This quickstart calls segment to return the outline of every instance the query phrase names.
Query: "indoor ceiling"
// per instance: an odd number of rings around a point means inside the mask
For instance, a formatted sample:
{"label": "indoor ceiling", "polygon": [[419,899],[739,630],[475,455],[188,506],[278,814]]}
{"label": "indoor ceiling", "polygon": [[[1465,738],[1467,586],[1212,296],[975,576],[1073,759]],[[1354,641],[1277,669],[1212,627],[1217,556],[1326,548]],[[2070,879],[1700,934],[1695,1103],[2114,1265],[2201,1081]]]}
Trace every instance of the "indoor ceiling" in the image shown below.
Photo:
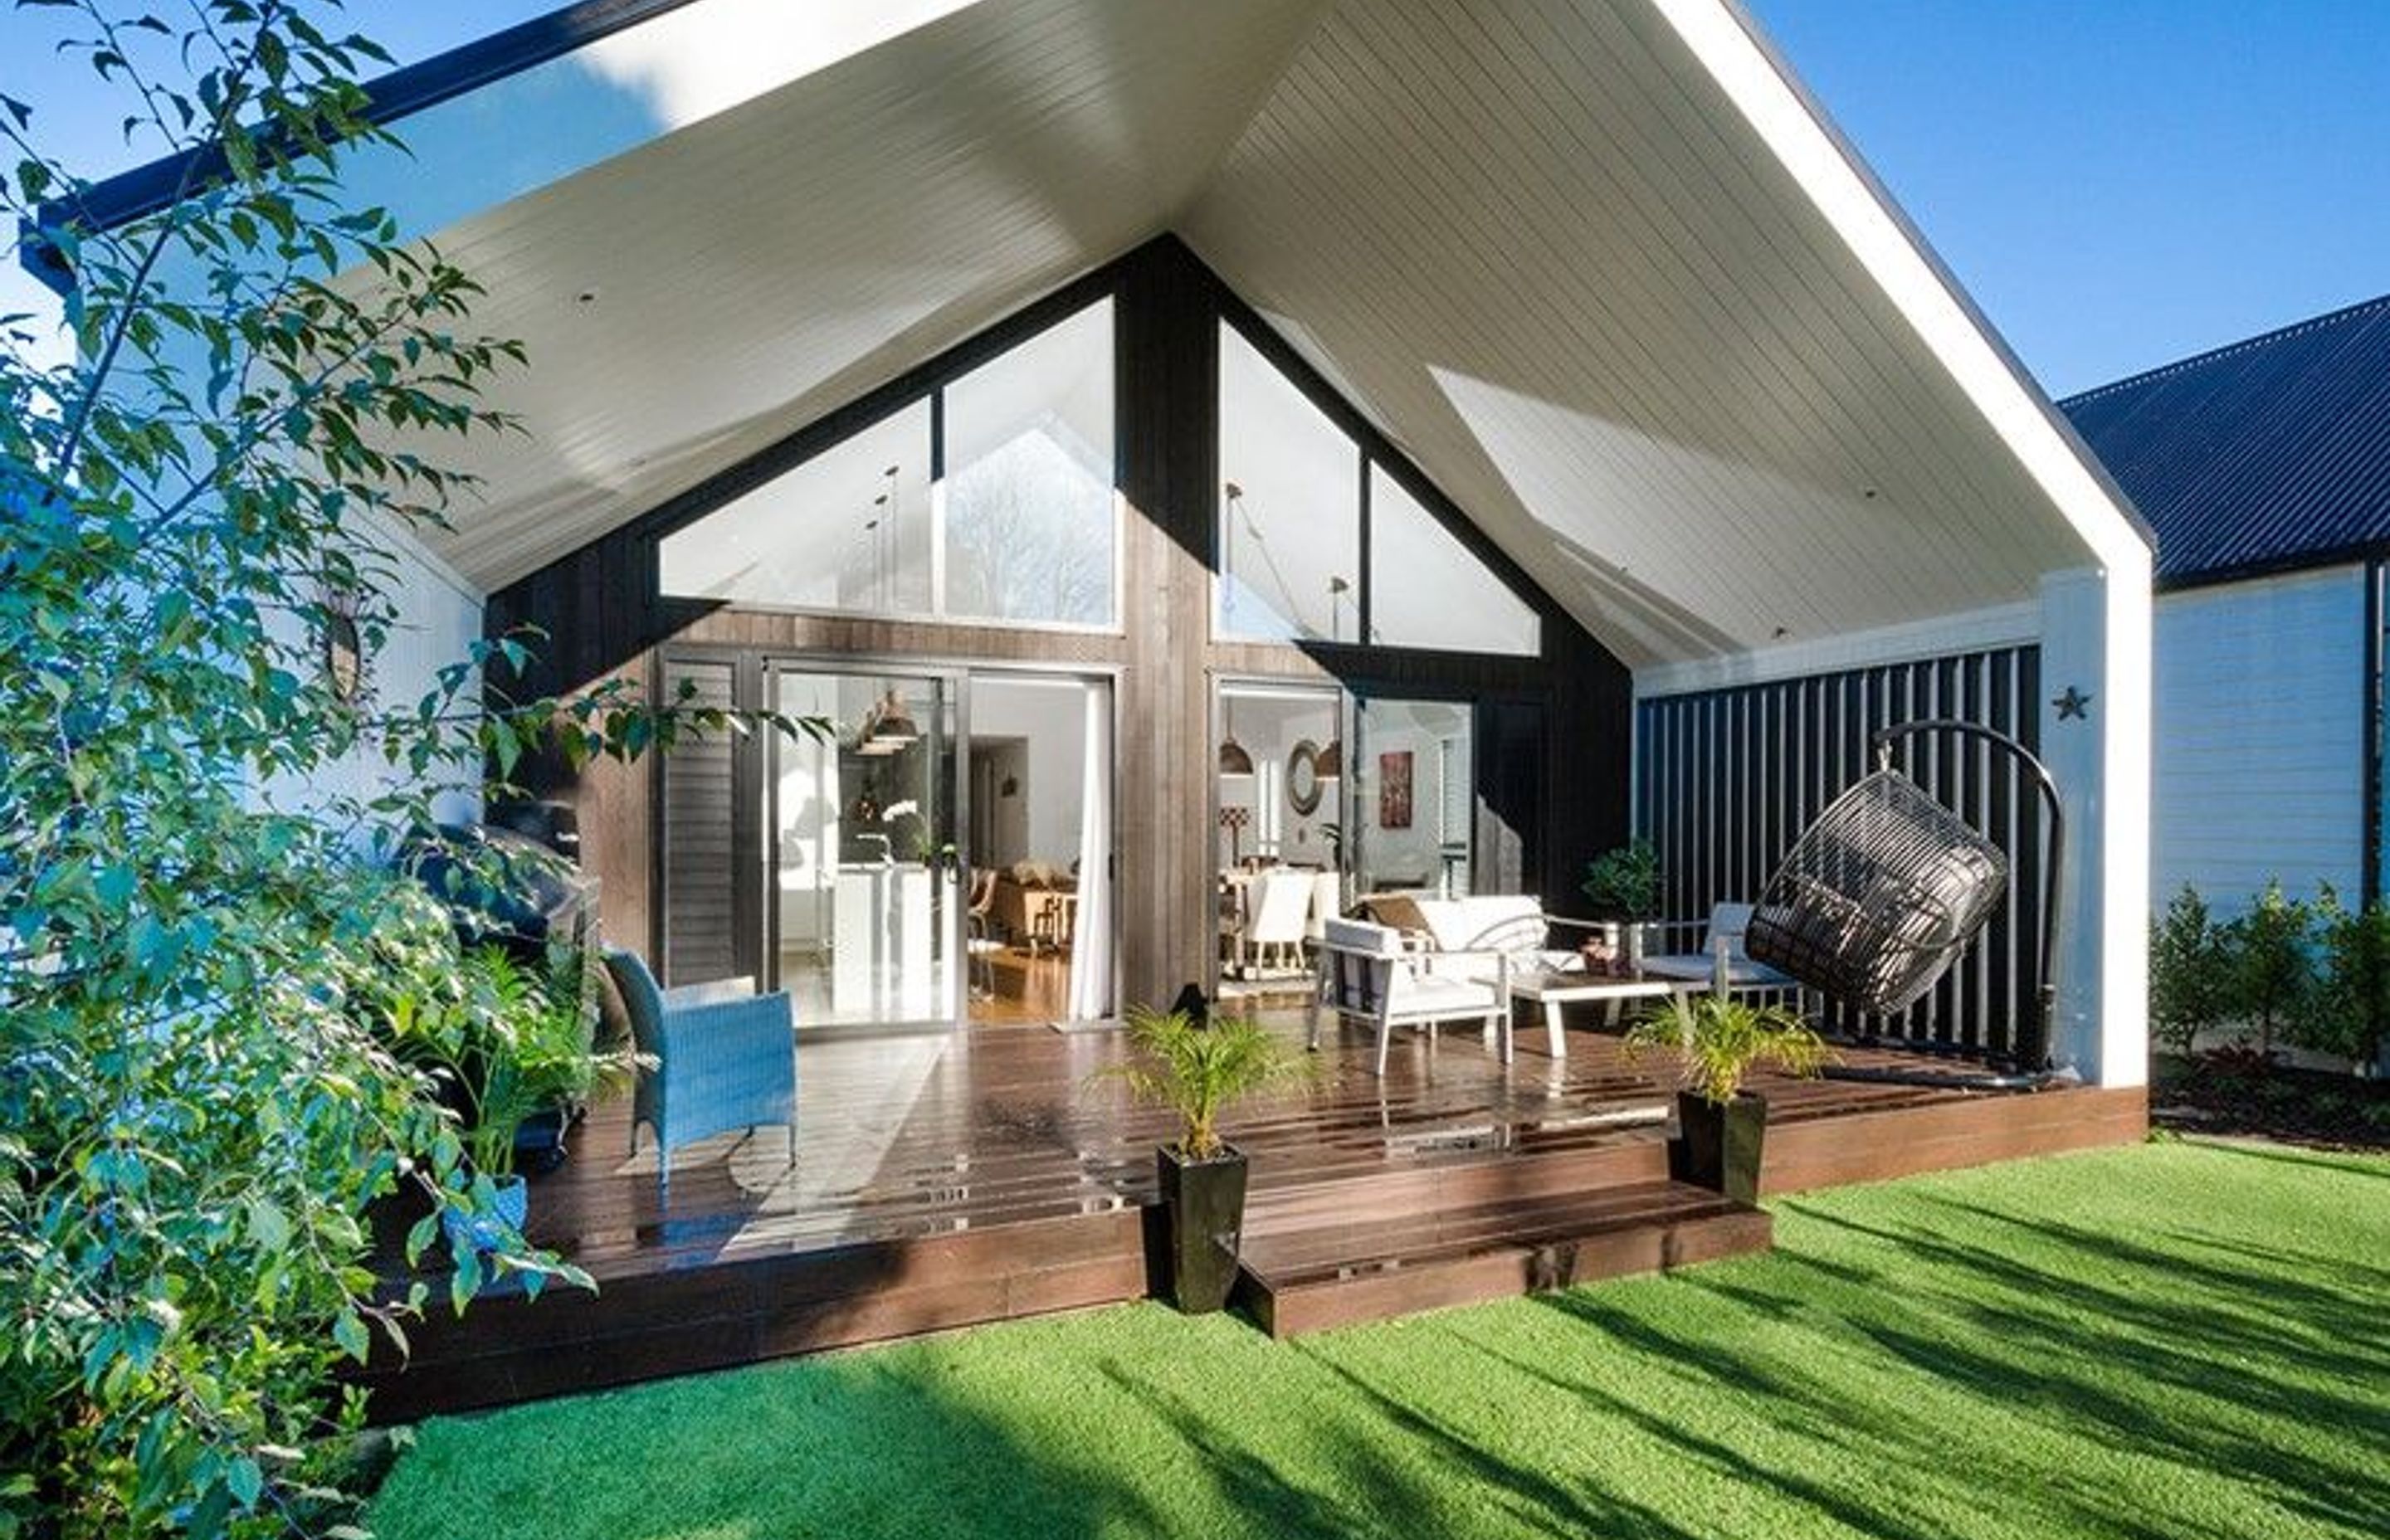
{"label": "indoor ceiling", "polygon": [[456,568],[490,589],[520,578],[1157,233],[1176,230],[1581,622],[1632,664],[1702,657],[2019,601],[2047,571],[2095,563],[2081,495],[2026,452],[2037,397],[2003,417],[1919,329],[1920,301],[1903,301],[1815,189],[1823,172],[1796,165],[1690,42],[1684,12],[1728,13],[1718,0],[976,0],[764,90],[752,83],[634,147],[439,229],[436,243],[488,288],[478,324],[525,341],[533,363],[499,393],[527,431],[475,451],[484,494],[440,545]]}

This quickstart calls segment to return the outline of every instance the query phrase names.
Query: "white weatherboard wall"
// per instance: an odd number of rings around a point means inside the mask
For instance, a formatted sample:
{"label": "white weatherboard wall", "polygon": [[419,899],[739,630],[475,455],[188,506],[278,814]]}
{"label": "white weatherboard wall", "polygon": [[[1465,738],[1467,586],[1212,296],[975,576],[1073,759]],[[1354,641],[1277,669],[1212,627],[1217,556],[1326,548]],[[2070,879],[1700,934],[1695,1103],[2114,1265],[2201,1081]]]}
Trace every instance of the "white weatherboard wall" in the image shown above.
{"label": "white weatherboard wall", "polygon": [[2156,761],[2152,901],[2161,907],[2188,882],[2221,912],[2237,912],[2274,876],[2294,893],[2308,893],[2326,880],[2352,900],[2361,884],[2363,811],[2364,572],[2349,566],[2164,595],[2157,601],[2155,660]]}
{"label": "white weatherboard wall", "polygon": [[[370,535],[379,548],[395,619],[382,650],[370,656],[361,710],[384,713],[408,711],[437,687],[440,669],[467,661],[470,646],[482,635],[482,595],[407,533],[377,525]],[[415,782],[404,766],[392,766],[368,744],[337,764],[323,767],[294,798],[288,788],[269,788],[268,795],[286,807],[322,798],[346,797],[363,802]],[[474,791],[461,788],[440,792],[433,802],[434,815],[444,822],[469,822],[480,816],[480,799]],[[464,704],[472,705],[476,698],[469,691]]]}

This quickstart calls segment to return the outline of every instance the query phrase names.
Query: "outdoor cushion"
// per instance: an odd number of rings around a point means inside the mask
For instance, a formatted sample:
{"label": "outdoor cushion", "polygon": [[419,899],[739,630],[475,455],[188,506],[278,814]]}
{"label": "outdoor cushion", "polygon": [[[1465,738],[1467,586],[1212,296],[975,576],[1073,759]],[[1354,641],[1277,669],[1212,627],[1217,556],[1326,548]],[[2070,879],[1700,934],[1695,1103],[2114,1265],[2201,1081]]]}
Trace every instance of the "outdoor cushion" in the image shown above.
{"label": "outdoor cushion", "polygon": [[1363,897],[1356,906],[1374,922],[1409,932],[1425,933],[1428,926],[1418,906],[1418,895],[1399,892],[1379,892]]}
{"label": "outdoor cushion", "polygon": [[1727,950],[1727,982],[1730,988],[1790,987],[1793,982],[1784,973],[1750,958],[1743,948],[1754,906],[1747,904],[1719,904],[1713,908],[1700,952],[1647,956],[1642,962],[1642,972],[1651,977],[1703,982],[1715,980],[1716,969],[1715,947],[1723,940]]}
{"label": "outdoor cushion", "polygon": [[1400,956],[1403,951],[1401,933],[1389,926],[1354,919],[1330,918],[1323,925],[1324,941],[1329,947],[1377,956]]}
{"label": "outdoor cushion", "polygon": [[1415,902],[1425,929],[1438,950],[1513,952],[1542,947],[1548,929],[1539,900],[1530,895],[1474,895],[1457,899],[1420,899]]}

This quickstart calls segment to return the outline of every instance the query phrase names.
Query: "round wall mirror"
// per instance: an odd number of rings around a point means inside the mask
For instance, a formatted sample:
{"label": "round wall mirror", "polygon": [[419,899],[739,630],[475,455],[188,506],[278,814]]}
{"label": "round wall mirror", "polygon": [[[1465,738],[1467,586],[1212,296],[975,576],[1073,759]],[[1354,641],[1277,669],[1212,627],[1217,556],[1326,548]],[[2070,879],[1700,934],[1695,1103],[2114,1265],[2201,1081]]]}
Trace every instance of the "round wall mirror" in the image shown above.
{"label": "round wall mirror", "polygon": [[1296,742],[1290,754],[1287,768],[1288,802],[1296,814],[1307,816],[1316,811],[1321,800],[1321,786],[1317,764],[1318,746],[1308,738]]}

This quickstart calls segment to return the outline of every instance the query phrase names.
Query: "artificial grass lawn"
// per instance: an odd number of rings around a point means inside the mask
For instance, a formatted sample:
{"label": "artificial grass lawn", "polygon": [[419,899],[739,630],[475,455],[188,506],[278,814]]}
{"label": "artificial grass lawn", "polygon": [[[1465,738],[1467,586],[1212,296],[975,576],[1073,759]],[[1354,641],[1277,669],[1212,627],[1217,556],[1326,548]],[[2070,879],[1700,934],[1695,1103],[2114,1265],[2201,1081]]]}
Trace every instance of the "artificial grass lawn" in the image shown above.
{"label": "artificial grass lawn", "polygon": [[794,1536],[1433,1535],[2114,1536],[2171,1540],[2390,1534],[2390,1161],[2188,1142],[2073,1156],[1780,1201],[1775,1255],[1273,1344],[1241,1321],[1137,1305],[426,1424],[371,1510],[380,1539],[783,1540]]}

